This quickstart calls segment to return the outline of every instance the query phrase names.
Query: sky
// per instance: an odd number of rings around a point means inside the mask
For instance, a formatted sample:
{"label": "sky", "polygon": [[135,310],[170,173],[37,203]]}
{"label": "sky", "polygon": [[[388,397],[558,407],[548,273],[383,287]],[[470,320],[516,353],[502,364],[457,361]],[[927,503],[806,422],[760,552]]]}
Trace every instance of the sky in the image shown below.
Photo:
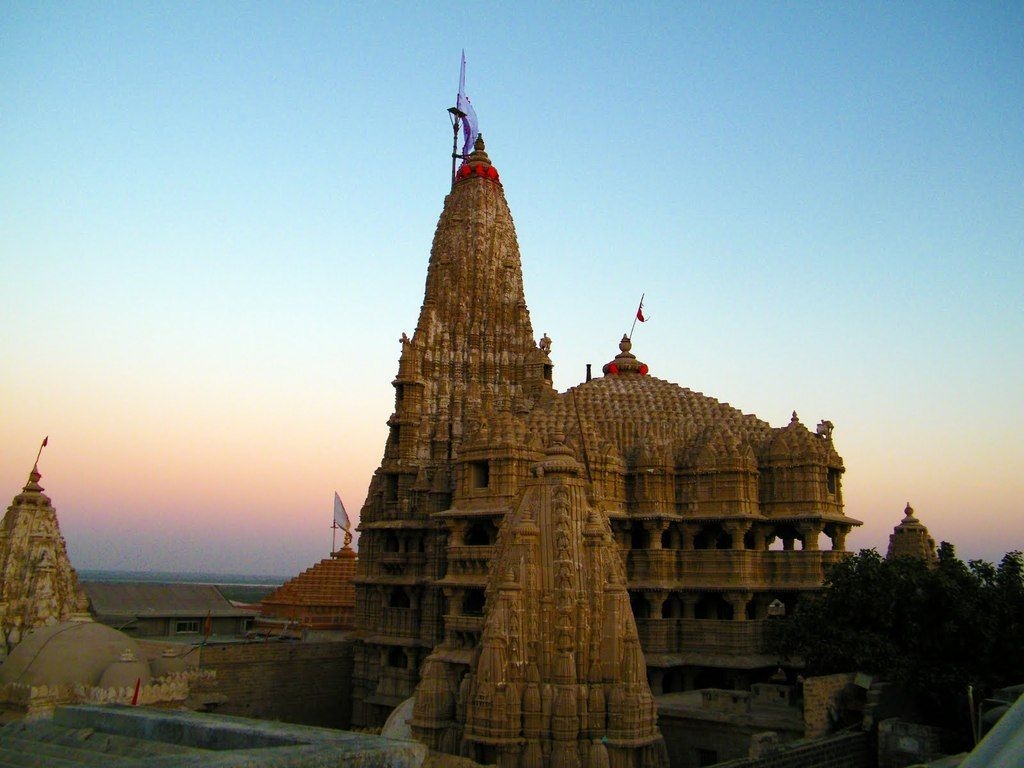
{"label": "sky", "polygon": [[330,553],[333,493],[338,490],[355,519],[383,450],[402,333],[415,329],[434,229],[449,185],[451,130],[446,109],[455,102],[461,49],[467,56],[467,87],[516,223],[534,331],[552,337],[556,387],[563,391],[612,358],[643,293],[648,321],[636,330],[633,350],[655,375],[717,398],[782,427],[795,409],[808,428],[828,418],[843,459],[846,514],[865,522],[847,541],[848,548],[884,547],[908,500],[936,539],[952,541],[962,557],[995,560],[1024,542],[1024,3],[795,3],[54,3],[0,3],[0,498],[11,499],[24,484],[42,437],[50,436],[39,466],[75,567],[295,574]]}

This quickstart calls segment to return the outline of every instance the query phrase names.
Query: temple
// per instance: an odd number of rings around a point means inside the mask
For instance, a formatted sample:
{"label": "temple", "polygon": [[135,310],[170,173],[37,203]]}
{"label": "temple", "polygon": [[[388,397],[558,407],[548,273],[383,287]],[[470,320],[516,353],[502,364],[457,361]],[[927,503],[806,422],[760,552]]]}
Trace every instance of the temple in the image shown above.
{"label": "temple", "polygon": [[422,309],[411,339],[403,333],[389,437],[362,510],[357,570],[353,723],[367,727],[381,724],[398,704],[415,695],[411,730],[432,748],[503,766],[661,766],[666,761],[652,701],[657,694],[703,687],[746,688],[771,678],[778,660],[761,649],[766,617],[790,610],[800,594],[820,589],[826,567],[845,555],[845,537],[859,522],[843,514],[841,458],[833,445],[831,422],[821,421],[812,432],[794,415],[782,428],[653,375],[625,335],[601,375],[560,393],[552,387],[551,340],[535,338],[525,300],[518,242],[498,172],[479,137],[446,198],[431,250]]}
{"label": "temple", "polygon": [[938,561],[935,540],[929,533],[928,529],[915,516],[914,510],[908,501],[904,511],[904,516],[899,525],[895,526],[889,538],[889,542],[886,558],[890,559],[901,557],[911,557],[919,559],[932,566],[936,565]]}
{"label": "temple", "polygon": [[21,493],[15,496],[0,525],[0,646],[0,659],[4,658],[22,639],[28,630],[53,625],[73,618],[84,619],[88,617],[88,599],[69,560],[65,541],[60,532],[55,509],[39,483],[41,476],[35,463]]}

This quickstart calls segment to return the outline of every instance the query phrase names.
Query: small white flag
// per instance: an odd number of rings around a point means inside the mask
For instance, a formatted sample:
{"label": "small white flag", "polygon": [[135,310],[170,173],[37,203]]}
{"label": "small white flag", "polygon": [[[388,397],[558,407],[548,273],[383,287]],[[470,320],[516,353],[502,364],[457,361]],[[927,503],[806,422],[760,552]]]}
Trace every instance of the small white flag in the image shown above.
{"label": "small white flag", "polygon": [[339,495],[338,492],[335,492],[334,501],[334,519],[336,524],[341,528],[348,531],[350,530],[351,524],[347,512]]}

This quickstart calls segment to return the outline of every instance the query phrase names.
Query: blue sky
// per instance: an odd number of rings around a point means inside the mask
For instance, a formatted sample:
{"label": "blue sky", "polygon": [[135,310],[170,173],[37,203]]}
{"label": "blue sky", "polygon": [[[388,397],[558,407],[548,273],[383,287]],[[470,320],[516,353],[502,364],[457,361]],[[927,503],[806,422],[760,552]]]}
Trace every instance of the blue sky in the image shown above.
{"label": "blue sky", "polygon": [[401,333],[415,327],[432,235],[448,185],[450,133],[445,110],[454,101],[461,48],[468,58],[467,86],[516,222],[534,331],[552,337],[556,384],[563,390],[611,358],[643,291],[650,320],[634,336],[634,351],[658,375],[783,425],[794,408],[808,426],[830,418],[845,465],[846,512],[866,522],[848,545],[882,547],[909,499],[937,539],[953,540],[967,556],[993,559],[1024,544],[1022,461],[1024,349],[1024,6],[1018,3],[412,4],[9,3],[0,8],[0,347],[0,490],[11,497],[20,489],[41,435],[52,435],[41,466],[75,563],[83,567],[144,566],[292,572],[327,554],[333,490],[356,512],[382,452]]}

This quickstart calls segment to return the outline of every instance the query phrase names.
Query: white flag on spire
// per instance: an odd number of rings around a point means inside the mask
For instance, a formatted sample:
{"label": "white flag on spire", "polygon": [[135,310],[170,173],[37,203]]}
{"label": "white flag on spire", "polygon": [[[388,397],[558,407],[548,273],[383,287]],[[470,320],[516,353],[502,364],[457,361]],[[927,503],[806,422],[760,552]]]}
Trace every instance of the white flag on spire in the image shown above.
{"label": "white flag on spire", "polygon": [[337,526],[347,531],[351,529],[351,524],[345,508],[338,492],[335,492],[334,499],[334,520]]}
{"label": "white flag on spire", "polygon": [[478,120],[472,104],[465,92],[465,79],[466,63],[465,54],[463,49],[461,61],[460,78],[456,107],[464,113],[463,124],[464,143],[462,153],[465,158],[472,151],[476,138],[479,133]]}

